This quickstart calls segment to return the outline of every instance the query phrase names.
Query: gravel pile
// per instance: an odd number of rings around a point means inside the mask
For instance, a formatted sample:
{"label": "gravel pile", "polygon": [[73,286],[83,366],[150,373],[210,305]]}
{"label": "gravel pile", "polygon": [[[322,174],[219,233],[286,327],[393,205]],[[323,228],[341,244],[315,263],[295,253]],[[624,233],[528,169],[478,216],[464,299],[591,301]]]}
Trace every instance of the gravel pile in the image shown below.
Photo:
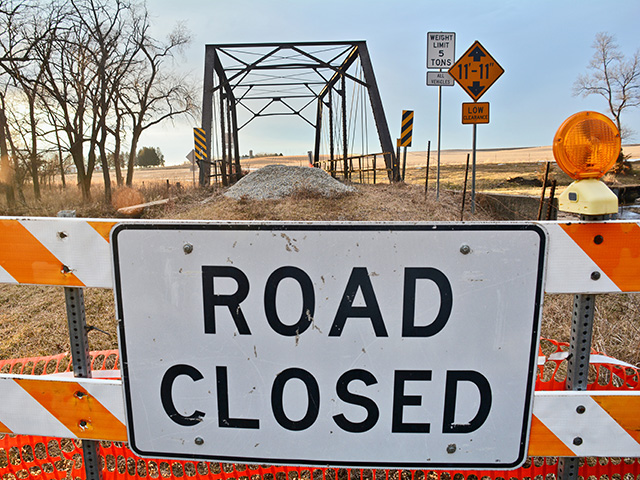
{"label": "gravel pile", "polygon": [[302,191],[329,197],[355,191],[354,187],[345,185],[333,178],[323,170],[318,168],[277,165],[269,165],[255,171],[244,177],[226,191],[223,195],[235,199],[244,198],[254,200],[280,199],[294,193]]}

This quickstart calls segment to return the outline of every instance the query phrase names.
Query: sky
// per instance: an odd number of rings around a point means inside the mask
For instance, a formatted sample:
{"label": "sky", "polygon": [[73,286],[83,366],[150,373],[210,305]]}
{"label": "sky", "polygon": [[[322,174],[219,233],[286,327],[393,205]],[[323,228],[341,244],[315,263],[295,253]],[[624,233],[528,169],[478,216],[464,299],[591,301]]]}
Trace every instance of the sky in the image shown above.
{"label": "sky", "polygon": [[[589,0],[482,0],[407,0],[403,1],[360,0],[147,0],[156,38],[166,36],[178,22],[184,23],[192,36],[191,44],[178,59],[177,68],[189,74],[201,90],[206,44],[366,40],[392,138],[399,137],[402,110],[414,110],[414,130],[411,151],[425,151],[430,140],[432,152],[437,146],[438,87],[426,86],[426,32],[456,32],[456,60],[477,40],[506,71],[479,100],[490,103],[490,124],[477,126],[477,148],[507,148],[551,145],[556,130],[568,116],[583,110],[594,110],[607,114],[607,104],[601,96],[575,97],[571,90],[578,76],[586,72],[593,53],[592,45],[597,32],[613,33],[623,53],[630,57],[640,46],[640,38],[637,33],[640,16],[640,0],[597,1]],[[303,155],[313,148],[314,130],[301,120],[286,119],[282,124],[269,118],[255,120],[249,135],[241,132],[239,140],[240,152],[280,152],[286,155]],[[442,88],[441,149],[471,149],[473,126],[461,124],[461,104],[473,100],[457,85]],[[193,147],[192,127],[200,125],[192,120],[182,120],[149,129],[142,138],[141,146],[160,147],[167,164],[181,164]],[[626,143],[640,143],[640,107],[623,114],[623,124],[637,133]]]}

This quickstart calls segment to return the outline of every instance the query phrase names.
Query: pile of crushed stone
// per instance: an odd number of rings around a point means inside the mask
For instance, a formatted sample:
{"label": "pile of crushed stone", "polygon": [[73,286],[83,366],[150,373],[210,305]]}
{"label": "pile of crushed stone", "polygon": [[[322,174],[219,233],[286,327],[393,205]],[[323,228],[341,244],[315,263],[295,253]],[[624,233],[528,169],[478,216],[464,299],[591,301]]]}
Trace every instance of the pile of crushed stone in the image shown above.
{"label": "pile of crushed stone", "polygon": [[333,178],[323,170],[318,168],[277,165],[269,165],[255,171],[244,177],[226,191],[223,195],[235,199],[244,198],[254,200],[281,199],[294,193],[302,191],[329,197],[355,191],[354,187],[346,185]]}

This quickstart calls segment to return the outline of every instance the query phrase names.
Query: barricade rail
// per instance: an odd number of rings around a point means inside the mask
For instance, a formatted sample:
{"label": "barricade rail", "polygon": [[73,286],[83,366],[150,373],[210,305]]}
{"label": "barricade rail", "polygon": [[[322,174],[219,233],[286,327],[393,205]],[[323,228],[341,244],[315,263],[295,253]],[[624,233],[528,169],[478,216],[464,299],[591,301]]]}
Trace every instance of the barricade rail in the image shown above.
{"label": "barricade rail", "polygon": [[[640,478],[640,434],[640,374],[637,368],[593,352],[588,392],[566,392],[563,367],[567,354],[567,345],[545,340],[541,345],[529,449],[530,458],[522,468],[513,471],[377,470],[231,465],[219,463],[139,459],[127,448],[124,409],[117,351],[94,352],[91,363],[94,379],[75,378],[71,375],[69,354],[0,361],[0,432],[6,432],[0,439],[0,472],[3,478],[84,478],[81,439],[98,440],[103,478],[126,478],[132,476],[162,478],[307,479],[428,479],[533,478],[541,480],[557,474],[557,457],[583,457],[578,474],[586,478],[631,480]],[[109,233],[117,221],[67,218],[0,218],[0,283],[112,288],[112,280]],[[546,293],[615,293],[640,291],[640,223],[615,221],[582,223],[541,222],[548,234],[548,245],[545,289]],[[558,420],[559,406],[588,405],[589,417]],[[577,445],[571,441],[579,433],[585,444]]]}
{"label": "barricade rail", "polygon": [[[298,479],[331,480],[376,480],[401,479],[422,480],[505,479],[545,478],[556,473],[557,459],[553,457],[534,456],[529,458],[523,467],[508,471],[407,470],[401,471],[389,470],[319,468],[227,464],[215,462],[194,462],[159,459],[140,459],[127,448],[126,437],[116,441],[101,441],[99,449],[104,478],[120,479],[135,476],[142,478],[178,478],[258,480],[294,480]],[[2,479],[35,478],[59,479],[84,477],[80,439],[62,439],[44,436],[14,435],[0,435],[0,470],[3,474]],[[637,368],[629,366],[594,351],[592,355],[596,360],[590,390],[625,391],[640,390],[639,372]],[[568,344],[549,339],[542,339],[536,386],[537,393],[564,390],[563,365]],[[584,478],[608,480],[615,478],[626,480],[637,479],[640,475],[640,461],[636,458],[590,458],[582,458],[580,474]],[[0,360],[0,373],[5,374],[34,375],[57,375],[69,372],[69,353],[51,356],[6,360]],[[96,377],[101,378],[106,371],[114,372],[118,377],[119,357],[117,350],[91,352],[92,366]],[[532,441],[537,434],[544,435],[544,431],[535,422],[532,428]],[[538,453],[549,443],[548,439],[542,439]]]}

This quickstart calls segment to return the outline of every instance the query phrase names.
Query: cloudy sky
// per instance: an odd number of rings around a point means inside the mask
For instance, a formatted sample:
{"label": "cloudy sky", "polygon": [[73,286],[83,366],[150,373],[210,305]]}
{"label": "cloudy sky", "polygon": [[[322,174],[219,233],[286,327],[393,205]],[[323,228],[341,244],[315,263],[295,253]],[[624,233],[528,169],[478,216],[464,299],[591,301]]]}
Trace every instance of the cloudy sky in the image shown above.
{"label": "cloudy sky", "polygon": [[[482,0],[409,0],[403,1],[354,0],[148,0],[148,8],[152,16],[156,37],[166,35],[177,22],[184,22],[194,39],[178,65],[202,85],[205,44],[365,40],[370,52],[392,138],[399,136],[402,109],[415,110],[413,150],[425,150],[429,139],[434,149],[437,136],[438,87],[426,87],[426,33],[435,31],[456,32],[456,59],[477,39],[506,71],[480,100],[491,104],[491,124],[478,126],[478,148],[516,147],[550,145],[557,128],[566,117],[581,110],[594,110],[606,113],[606,102],[600,97],[573,97],[572,87],[578,75],[585,72],[593,51],[591,46],[598,31],[614,34],[623,53],[630,57],[640,46],[638,28],[640,5],[639,0],[620,0],[613,2],[586,0]],[[272,118],[256,119],[249,134],[239,138],[240,152],[276,151],[289,155],[304,154],[313,148],[314,130],[301,120],[277,124]],[[472,101],[459,86],[442,88],[442,149],[471,149],[472,126],[461,124],[461,103]],[[192,121],[170,124],[150,130],[142,139],[142,145],[160,147],[168,164],[182,163],[192,145]],[[640,143],[640,108],[623,116],[623,124],[637,132],[629,143]]]}

